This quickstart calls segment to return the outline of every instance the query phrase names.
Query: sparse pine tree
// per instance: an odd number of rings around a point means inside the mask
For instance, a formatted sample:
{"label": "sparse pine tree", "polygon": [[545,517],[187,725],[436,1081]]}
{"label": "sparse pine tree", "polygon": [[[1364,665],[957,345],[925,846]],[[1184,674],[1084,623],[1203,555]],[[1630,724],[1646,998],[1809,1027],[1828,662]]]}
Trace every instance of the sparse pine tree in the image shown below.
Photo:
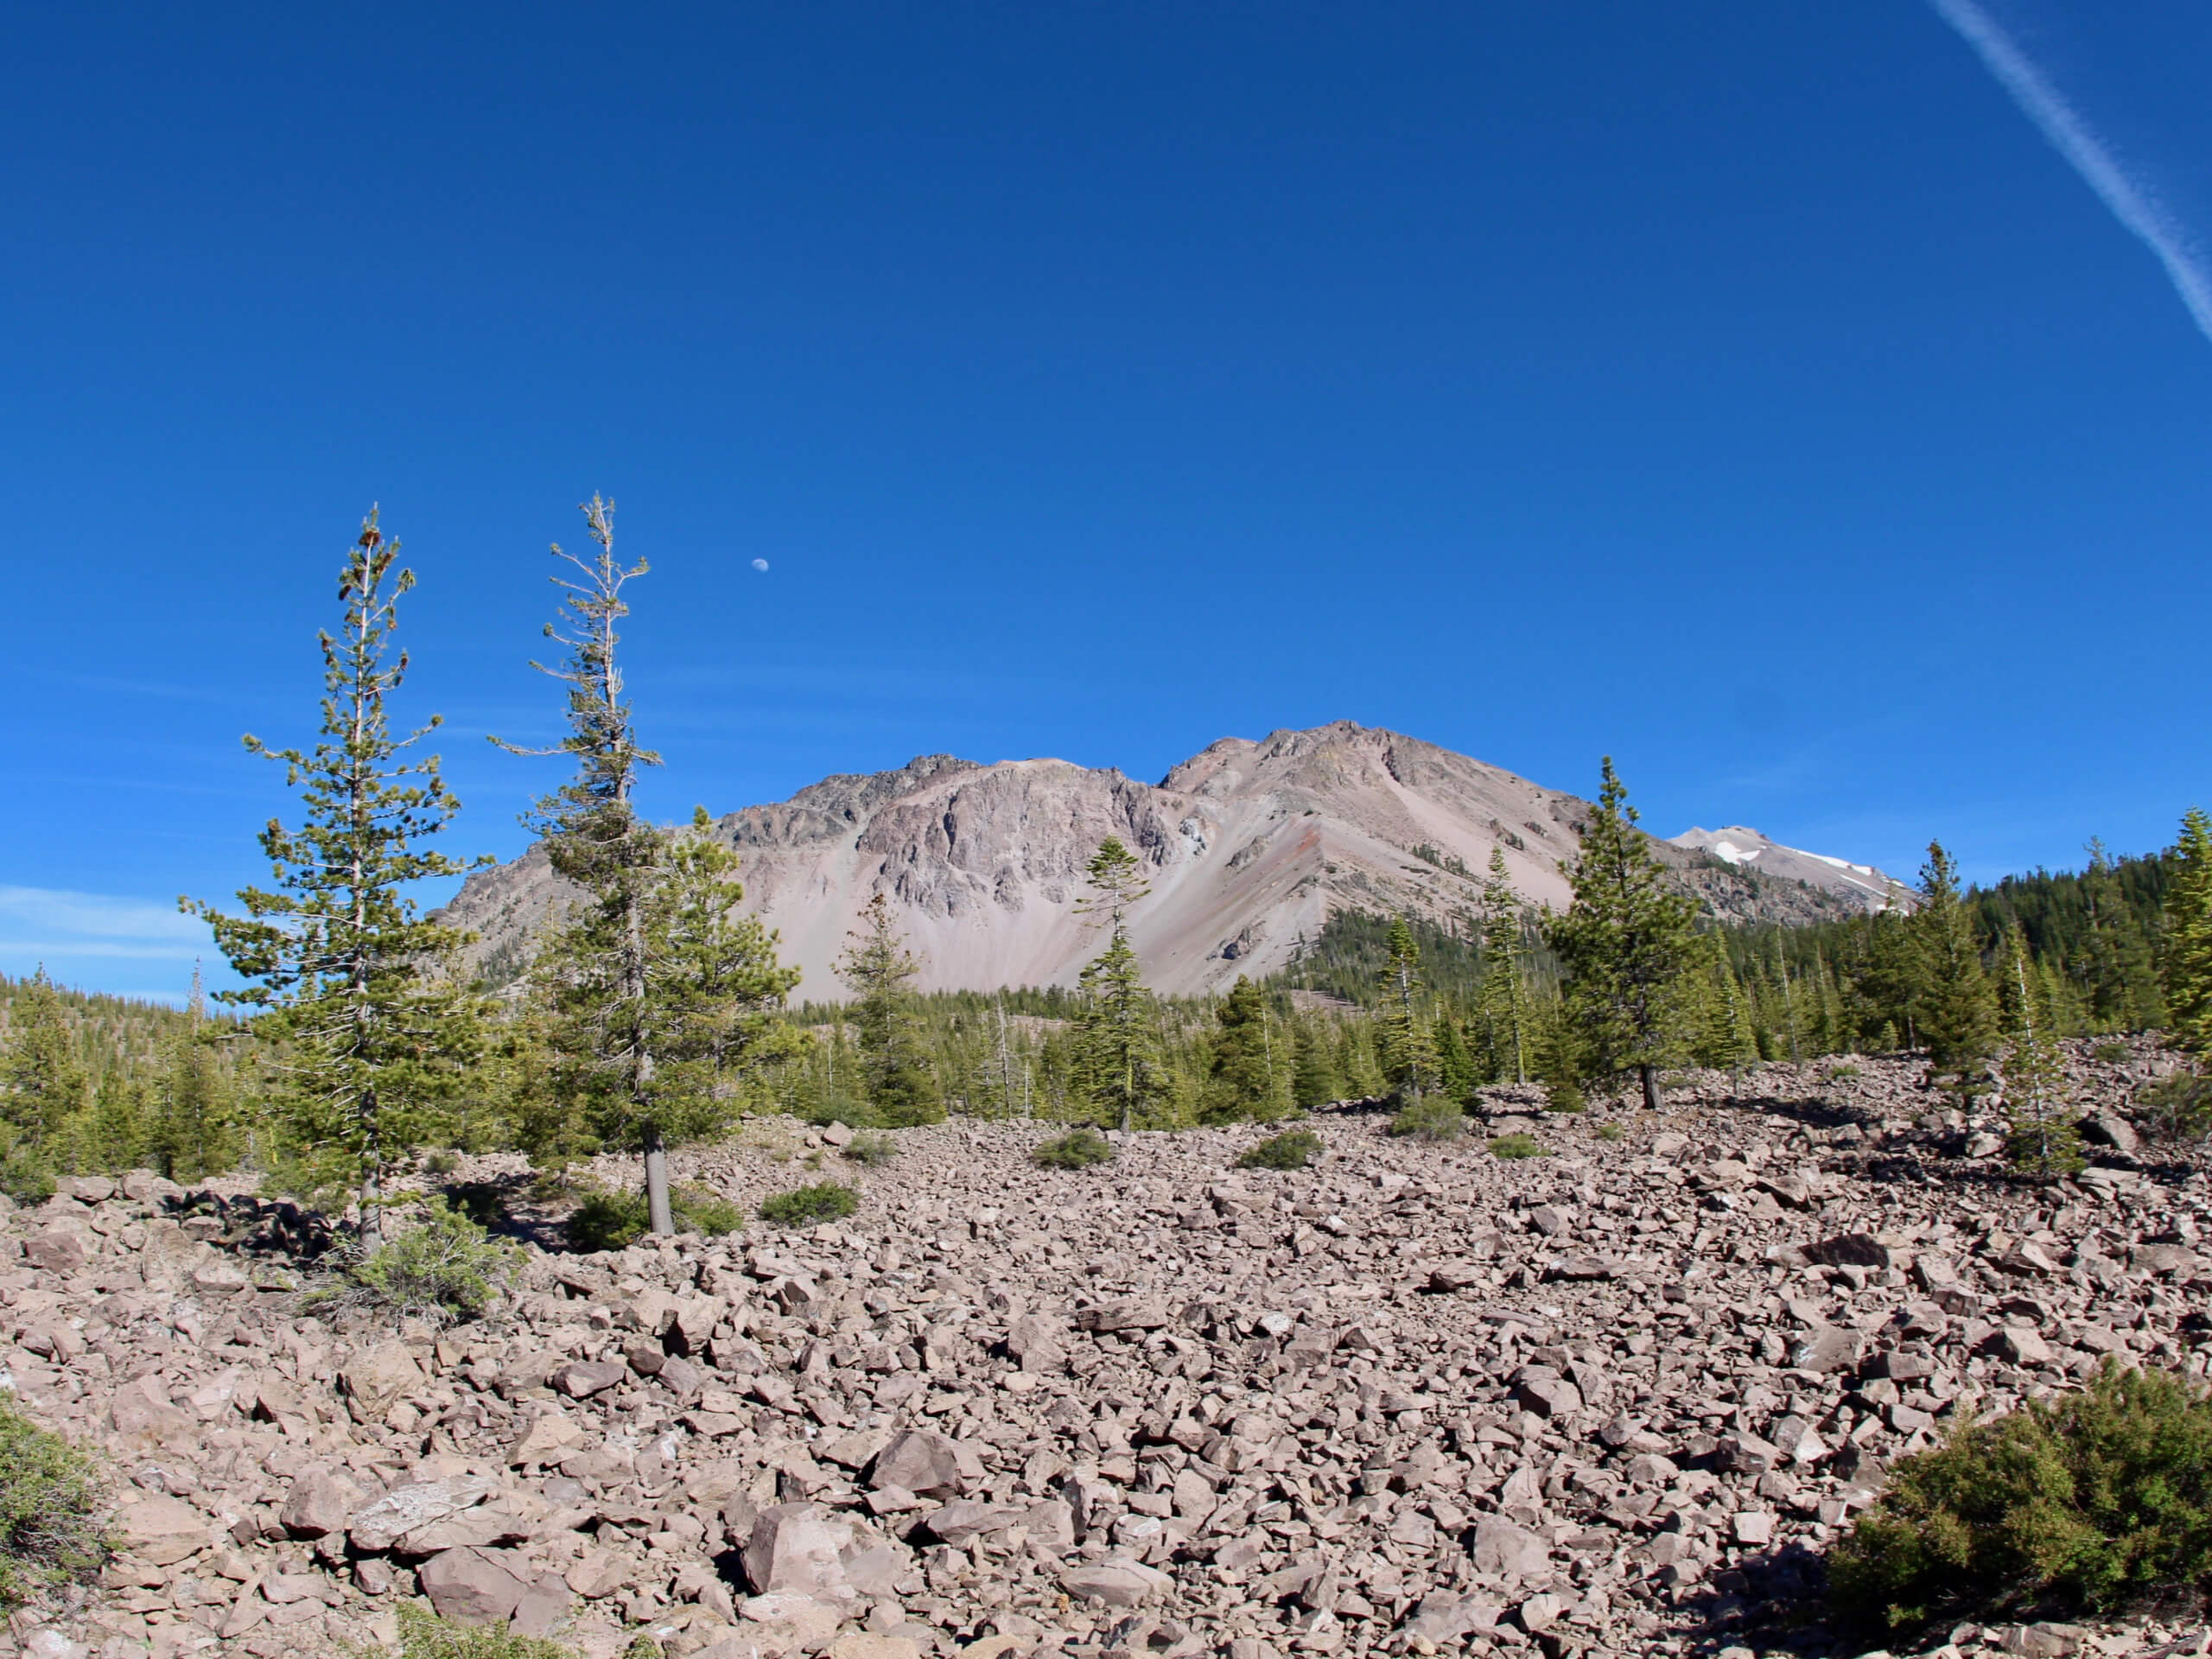
{"label": "sparse pine tree", "polygon": [[1997,1052],[2000,1033],[1999,1001],[1982,962],[1973,917],[1961,899],[1955,863],[1940,842],[1932,842],[1923,874],[1919,907],[1910,919],[1916,946],[1913,1022],[1930,1056],[1930,1077],[1965,1103],[1988,1088],[1985,1065]]}
{"label": "sparse pine tree", "polygon": [[1493,847],[1484,892],[1481,939],[1483,975],[1478,991],[1478,1011],[1490,1062],[1490,1080],[1525,1084],[1529,1080],[1529,1058],[1526,990],[1522,983],[1520,963],[1522,929],[1521,901],[1510,883],[1502,849]]}
{"label": "sparse pine tree", "polygon": [[2016,1169],[2039,1179],[2052,1179],[2077,1172],[2083,1164],[2078,1130],[2068,1107],[2065,1076],[2022,934],[2017,926],[2008,932],[2005,979],[2010,988],[2011,1027],[2004,1067],[2010,1130],[2007,1151]]}
{"label": "sparse pine tree", "polygon": [[1117,837],[1109,836],[1086,867],[1090,892],[1077,912],[1104,918],[1109,933],[1106,949],[1083,969],[1078,980],[1082,1002],[1075,1035],[1071,1081],[1077,1091],[1088,1101],[1098,1122],[1126,1129],[1150,1120],[1169,1096],[1169,1080],[1160,1063],[1155,1001],[1142,985],[1141,966],[1129,940],[1127,912],[1149,892],[1139,860]]}
{"label": "sparse pine tree", "polygon": [[166,1039],[161,1071],[155,1083],[150,1121],[143,1126],[143,1149],[163,1176],[179,1181],[197,1181],[229,1169],[237,1161],[231,1084],[216,1057],[200,972],[195,964],[186,1023]]}
{"label": "sparse pine tree", "polygon": [[1241,976],[1215,1011],[1216,1027],[1210,1039],[1207,1075],[1199,1099],[1198,1119],[1203,1123],[1217,1124],[1268,1118],[1275,1115],[1275,1090],[1268,1049],[1267,1011],[1262,991],[1247,977]]}
{"label": "sparse pine tree", "polygon": [[1718,931],[1699,935],[1695,961],[1690,971],[1688,1002],[1691,1013],[1690,1054],[1696,1065],[1717,1070],[1726,1070],[1739,1078],[1742,1068],[1758,1055],[1756,1039],[1749,1018],[1747,1003],[1728,956],[1725,940]]}
{"label": "sparse pine tree", "polygon": [[2174,853],[2164,906],[2164,989],[2171,1041],[2202,1064],[2212,1054],[2212,815],[2194,806],[2186,812]]}
{"label": "sparse pine tree", "polygon": [[1578,1113],[1586,1109],[1586,1103],[1582,1086],[1584,1065],[1580,1051],[1580,1033],[1562,1001],[1544,1004],[1537,1013],[1533,1039],[1538,1078],[1543,1089],[1547,1110],[1560,1113]]}
{"label": "sparse pine tree", "polygon": [[120,1065],[105,1068],[77,1137],[77,1156],[79,1166],[111,1176],[138,1167],[146,1147],[147,1090],[143,1078],[130,1074]]}
{"label": "sparse pine tree", "polygon": [[260,1010],[259,1030],[276,1042],[272,1102],[308,1185],[356,1187],[364,1239],[379,1238],[387,1169],[433,1136],[460,1070],[476,1057],[483,1035],[479,1001],[447,971],[458,934],[419,917],[411,893],[423,880],[461,874],[468,867],[419,844],[447,828],[459,807],[441,777],[438,758],[403,758],[440,720],[401,738],[393,734],[386,703],[409,667],[405,652],[393,655],[397,602],[412,586],[412,572],[392,570],[399,543],[385,539],[372,510],[340,573],[341,632],[319,636],[326,677],[321,740],[312,750],[272,749],[249,734],[248,750],[283,763],[305,810],[296,831],[272,819],[259,839],[273,870],[273,886],[241,889],[242,916],[181,899],[182,908],[204,918],[246,989],[221,993],[221,1000]]}
{"label": "sparse pine tree", "polygon": [[1336,1046],[1325,1021],[1316,1018],[1300,1024],[1297,1033],[1291,1095],[1295,1105],[1305,1109],[1318,1107],[1345,1097],[1346,1083],[1337,1060]]}
{"label": "sparse pine tree", "polygon": [[1550,929],[1566,979],[1566,1007],[1586,1062],[1599,1076],[1636,1071],[1647,1109],[1659,1109],[1658,1070],[1677,1053],[1681,1020],[1681,980],[1693,949],[1694,905],[1666,885],[1609,757],[1603,759],[1600,798],[1582,833],[1580,855],[1567,874],[1573,887],[1570,908]]}
{"label": "sparse pine tree", "polygon": [[836,972],[855,995],[852,1013],[859,1039],[864,1088],[876,1118],[889,1127],[907,1127],[944,1121],[944,1105],[914,1009],[912,983],[921,965],[903,944],[885,895],[878,892],[863,908],[859,926],[849,934],[847,950],[836,964]]}
{"label": "sparse pine tree", "polygon": [[1388,958],[1377,976],[1379,1002],[1373,1023],[1377,1060],[1383,1079],[1396,1097],[1408,1104],[1436,1087],[1437,1066],[1431,1023],[1427,1014],[1419,949],[1404,916],[1393,917],[1388,940]]}
{"label": "sparse pine tree", "polygon": [[1473,1055],[1466,1046],[1457,1021],[1446,1012],[1440,1011],[1434,1021],[1433,1046],[1435,1052],[1440,1088],[1446,1097],[1463,1105],[1472,1103],[1482,1079]]}

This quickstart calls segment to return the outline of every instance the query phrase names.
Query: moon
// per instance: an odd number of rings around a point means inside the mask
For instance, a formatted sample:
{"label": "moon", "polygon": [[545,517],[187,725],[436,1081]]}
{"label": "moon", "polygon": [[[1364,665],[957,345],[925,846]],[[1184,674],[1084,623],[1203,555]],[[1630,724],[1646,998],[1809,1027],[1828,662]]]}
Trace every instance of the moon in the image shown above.
{"label": "moon", "polygon": [[751,560],[751,567],[757,572],[766,573],[769,569],[769,562],[764,557],[756,557]]}

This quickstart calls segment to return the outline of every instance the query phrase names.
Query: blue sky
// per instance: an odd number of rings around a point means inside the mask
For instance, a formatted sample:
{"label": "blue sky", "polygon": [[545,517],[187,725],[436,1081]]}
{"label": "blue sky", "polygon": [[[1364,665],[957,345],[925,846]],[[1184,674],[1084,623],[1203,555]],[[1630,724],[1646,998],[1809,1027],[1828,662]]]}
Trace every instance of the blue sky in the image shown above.
{"label": "blue sky", "polygon": [[[1660,7],[1592,1],[1544,7],[1071,6],[41,8],[19,16],[0,133],[0,423],[14,626],[1,670],[11,810],[0,823],[0,969],[174,996],[201,945],[173,896],[219,896],[261,873],[251,836],[285,797],[238,738],[306,739],[340,558],[372,500],[420,578],[404,619],[417,665],[402,712],[445,714],[461,852],[519,850],[516,811],[556,774],[484,743],[552,735],[557,702],[524,666],[552,604],[546,543],[582,541],[575,502],[613,495],[624,550],[651,558],[627,645],[641,724],[669,759],[649,798],[664,816],[779,798],[814,779],[944,749],[982,760],[1046,753],[1152,778],[1216,737],[1349,717],[1412,733],[1585,792],[1610,751],[1655,830],[1731,822],[1909,874],[1935,834],[1977,875],[2163,844],[2206,785],[2212,350],[2159,261],[1946,18],[1927,5]],[[1980,11],[2056,90],[2188,261],[2212,231],[2212,10],[2182,0],[2105,8],[1989,4]]]}

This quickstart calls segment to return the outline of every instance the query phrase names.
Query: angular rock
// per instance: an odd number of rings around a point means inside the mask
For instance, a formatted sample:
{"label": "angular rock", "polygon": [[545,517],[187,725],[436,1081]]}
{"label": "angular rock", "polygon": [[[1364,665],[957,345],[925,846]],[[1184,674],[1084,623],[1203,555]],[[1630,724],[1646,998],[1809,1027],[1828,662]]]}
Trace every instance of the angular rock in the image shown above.
{"label": "angular rock", "polygon": [[1069,1567],[1061,1573],[1058,1582],[1072,1600],[1098,1604],[1109,1608],[1130,1608],[1170,1592],[1174,1582],[1166,1573],[1134,1560],[1109,1559],[1097,1563]]}
{"label": "angular rock", "polygon": [[913,1429],[898,1434],[876,1458],[868,1474],[871,1486],[879,1490],[895,1486],[919,1497],[946,1500],[960,1495],[982,1477],[981,1464],[969,1450],[934,1430]]}
{"label": "angular rock", "polygon": [[760,1512],[741,1554],[747,1581],[758,1596],[789,1592],[825,1601],[848,1599],[853,1595],[841,1559],[841,1550],[849,1540],[849,1529],[830,1524],[824,1510],[814,1503],[777,1504]]}
{"label": "angular rock", "polygon": [[404,1536],[483,1502],[493,1489],[493,1483],[485,1478],[462,1475],[442,1480],[407,1484],[395,1488],[353,1512],[347,1521],[348,1537],[355,1549],[372,1554],[391,1549]]}
{"label": "angular rock", "polygon": [[353,1360],[339,1371],[339,1379],[356,1421],[382,1421],[402,1395],[420,1385],[423,1372],[410,1351],[401,1342],[383,1342]]}
{"label": "angular rock", "polygon": [[311,1539],[347,1530],[353,1512],[362,1505],[363,1495],[359,1487],[344,1472],[329,1465],[316,1465],[303,1471],[296,1478],[279,1512],[279,1521],[294,1536]]}
{"label": "angular rock", "polygon": [[1477,1522],[1470,1553],[1476,1571],[1510,1579],[1533,1578],[1549,1571],[1549,1549],[1545,1541],[1534,1533],[1502,1518],[1485,1516]]}
{"label": "angular rock", "polygon": [[533,1580],[521,1557],[507,1552],[475,1548],[455,1548],[430,1557],[418,1570],[422,1589],[439,1617],[471,1626],[504,1624],[512,1616]]}
{"label": "angular rock", "polygon": [[150,1497],[126,1503],[118,1515],[114,1528],[118,1543],[124,1552],[155,1567],[168,1567],[210,1546],[214,1532],[209,1518],[190,1505],[169,1497]]}

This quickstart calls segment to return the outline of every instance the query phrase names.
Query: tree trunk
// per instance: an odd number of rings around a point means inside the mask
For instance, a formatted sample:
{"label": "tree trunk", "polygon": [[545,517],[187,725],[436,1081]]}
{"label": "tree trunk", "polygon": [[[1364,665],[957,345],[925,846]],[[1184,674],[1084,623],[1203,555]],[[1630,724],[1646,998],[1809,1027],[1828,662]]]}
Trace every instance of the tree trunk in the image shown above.
{"label": "tree trunk", "polygon": [[1662,1108],[1662,1098],[1658,1083],[1656,1067],[1645,1063],[1638,1067],[1644,1106],[1648,1110],[1657,1111]]}
{"label": "tree trunk", "polygon": [[375,1250],[383,1243],[383,1215],[381,1173],[381,1150],[374,1091],[372,1088],[364,1092],[362,1111],[366,1130],[363,1156],[359,1201],[360,1212],[359,1241],[365,1252]]}
{"label": "tree trunk", "polygon": [[675,1232],[669,1185],[666,1149],[658,1127],[648,1126],[644,1134],[644,1158],[651,1232],[658,1235],[671,1235]]}

